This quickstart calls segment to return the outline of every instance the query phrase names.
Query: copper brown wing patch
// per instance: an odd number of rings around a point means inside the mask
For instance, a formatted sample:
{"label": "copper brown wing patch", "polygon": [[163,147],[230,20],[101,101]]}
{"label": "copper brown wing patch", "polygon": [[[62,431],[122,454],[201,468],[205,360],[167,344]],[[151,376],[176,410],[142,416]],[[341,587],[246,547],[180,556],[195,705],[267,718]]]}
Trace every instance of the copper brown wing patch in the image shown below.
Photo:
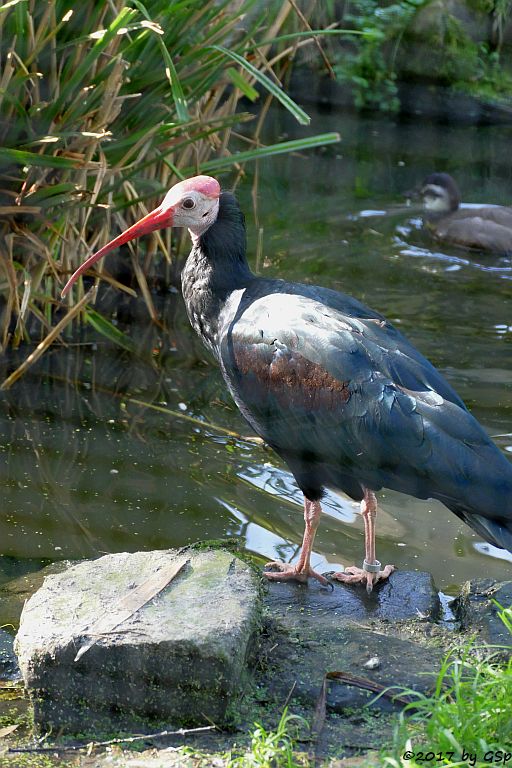
{"label": "copper brown wing patch", "polygon": [[254,386],[259,386],[261,390],[270,391],[279,402],[288,407],[295,406],[314,410],[319,409],[336,411],[349,400],[352,394],[348,382],[336,378],[320,365],[307,359],[296,350],[292,350],[276,341],[272,344],[259,344],[233,343],[234,363],[240,375]]}

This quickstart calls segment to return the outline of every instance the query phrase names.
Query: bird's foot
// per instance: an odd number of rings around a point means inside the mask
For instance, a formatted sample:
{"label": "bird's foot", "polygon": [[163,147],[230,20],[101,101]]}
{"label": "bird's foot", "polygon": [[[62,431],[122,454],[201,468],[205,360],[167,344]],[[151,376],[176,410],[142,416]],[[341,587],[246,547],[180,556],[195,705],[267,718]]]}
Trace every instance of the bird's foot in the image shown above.
{"label": "bird's foot", "polygon": [[361,583],[366,585],[366,590],[369,595],[372,591],[374,586],[377,582],[388,578],[395,569],[395,565],[387,565],[382,568],[381,564],[377,561],[374,563],[369,564],[365,561],[362,568],[355,566],[350,566],[343,572],[338,572],[331,575],[331,578],[346,584],[350,584]]}
{"label": "bird's foot", "polygon": [[333,588],[328,579],[314,570],[309,566],[306,568],[301,568],[297,565],[286,563],[279,561],[272,561],[265,564],[265,569],[269,568],[274,570],[264,570],[263,573],[268,580],[281,581],[294,580],[303,583],[307,583],[308,578],[313,578],[319,581],[324,586]]}

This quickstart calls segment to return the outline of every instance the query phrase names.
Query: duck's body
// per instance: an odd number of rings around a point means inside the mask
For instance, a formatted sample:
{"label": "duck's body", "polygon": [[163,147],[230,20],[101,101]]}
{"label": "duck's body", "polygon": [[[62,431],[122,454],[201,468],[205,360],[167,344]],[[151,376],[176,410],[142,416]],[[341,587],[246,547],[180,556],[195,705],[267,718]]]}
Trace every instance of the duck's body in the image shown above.
{"label": "duck's body", "polygon": [[277,572],[266,573],[269,578],[306,580],[311,576],[326,584],[326,579],[311,568],[310,557],[321,512],[320,500],[325,488],[339,489],[360,502],[365,524],[365,556],[362,568],[352,567],[334,577],[345,582],[362,581],[368,588],[391,573],[394,566],[381,566],[375,555],[376,490],[386,487],[422,498],[438,498],[491,544],[512,550],[512,467],[470,413],[456,393],[430,363],[400,333],[379,314],[349,296],[326,288],[256,277],[247,264],[244,218],[234,197],[216,187],[210,177],[198,177],[172,187],[161,206],[88,259],[69,281],[67,288],[78,274],[115,246],[162,226],[188,226],[194,243],[182,274],[183,294],[190,322],[217,360],[232,396],[252,428],[286,461],[304,495],[305,530],[300,560],[296,564],[272,563]]}
{"label": "duck's body", "polygon": [[444,173],[434,173],[424,180],[420,193],[423,197],[424,209],[424,225],[436,240],[464,248],[509,255],[512,254],[512,207],[493,205],[474,206],[467,208],[460,208],[460,194],[457,186],[452,177]]}

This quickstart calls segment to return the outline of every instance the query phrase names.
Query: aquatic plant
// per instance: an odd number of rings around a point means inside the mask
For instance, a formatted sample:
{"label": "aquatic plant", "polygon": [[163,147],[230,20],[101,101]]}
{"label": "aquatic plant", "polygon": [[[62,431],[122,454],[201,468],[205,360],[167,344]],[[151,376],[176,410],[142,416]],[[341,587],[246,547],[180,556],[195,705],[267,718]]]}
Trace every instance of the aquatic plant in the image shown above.
{"label": "aquatic plant", "polygon": [[[0,348],[42,340],[42,353],[50,343],[48,333],[59,338],[78,313],[68,311],[58,295],[65,279],[93,249],[153,207],[162,195],[177,179],[200,172],[240,171],[247,160],[338,140],[334,134],[263,146],[260,133],[270,101],[277,100],[302,124],[308,124],[308,115],[286,95],[278,76],[299,41],[292,38],[274,42],[295,12],[288,1],[260,5],[253,0],[232,3],[227,0],[108,0],[73,3],[68,0],[11,0],[0,7],[0,111],[0,204],[1,222],[0,293],[3,305],[0,321]],[[156,249],[170,264],[172,257],[170,235],[161,233],[149,242],[142,266],[132,250],[132,268],[152,319],[157,319],[147,278]],[[98,330],[115,340],[115,330],[108,320],[90,312],[85,316]],[[243,98],[247,105],[260,99],[265,103],[251,133],[241,128],[255,116],[240,104]],[[85,294],[81,283],[69,300],[72,305]],[[103,279],[129,293],[114,277],[104,272]]]}

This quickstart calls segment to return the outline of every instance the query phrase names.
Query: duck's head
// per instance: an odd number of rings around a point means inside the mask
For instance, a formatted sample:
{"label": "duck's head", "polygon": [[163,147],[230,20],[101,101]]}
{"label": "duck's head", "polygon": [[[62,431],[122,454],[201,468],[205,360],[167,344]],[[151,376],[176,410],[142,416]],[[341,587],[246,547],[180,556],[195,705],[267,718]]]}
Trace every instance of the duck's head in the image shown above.
{"label": "duck's head", "polygon": [[457,210],[460,203],[460,195],[459,190],[454,180],[449,174],[443,173],[433,173],[424,180],[421,187],[420,193],[423,198],[425,210],[430,213],[446,214]]}

